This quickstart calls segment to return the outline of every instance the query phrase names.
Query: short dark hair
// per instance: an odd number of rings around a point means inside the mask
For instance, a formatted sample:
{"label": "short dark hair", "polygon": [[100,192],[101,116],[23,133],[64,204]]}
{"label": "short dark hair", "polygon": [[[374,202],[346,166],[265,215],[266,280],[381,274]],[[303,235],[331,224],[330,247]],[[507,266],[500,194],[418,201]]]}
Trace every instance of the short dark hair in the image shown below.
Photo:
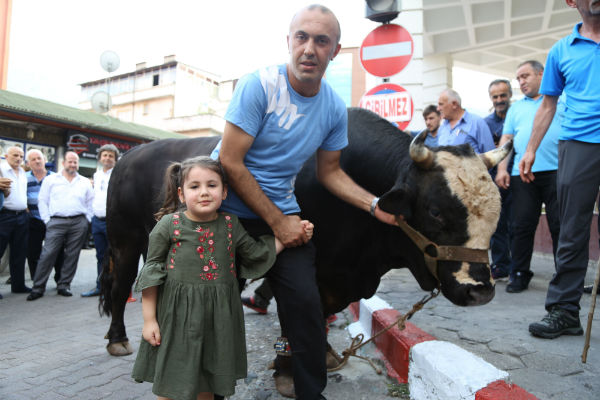
{"label": "short dark hair", "polygon": [[537,74],[543,72],[544,68],[543,64],[536,60],[528,60],[519,64],[517,68],[519,68],[527,64],[529,64],[534,70]]}
{"label": "short dark hair", "polygon": [[117,161],[120,155],[118,148],[113,144],[105,144],[98,149],[97,158],[99,161],[103,152],[113,152],[115,157],[115,161]]}
{"label": "short dark hair", "polygon": [[436,106],[432,104],[432,105],[427,106],[423,111],[423,117],[426,118],[427,116],[433,112],[434,112],[439,116],[441,115]]}
{"label": "short dark hair", "polygon": [[509,97],[512,97],[512,87],[510,83],[511,82],[506,79],[495,79],[489,84],[488,88],[488,92],[489,92],[492,86],[499,84],[504,84],[508,87],[509,91]]}

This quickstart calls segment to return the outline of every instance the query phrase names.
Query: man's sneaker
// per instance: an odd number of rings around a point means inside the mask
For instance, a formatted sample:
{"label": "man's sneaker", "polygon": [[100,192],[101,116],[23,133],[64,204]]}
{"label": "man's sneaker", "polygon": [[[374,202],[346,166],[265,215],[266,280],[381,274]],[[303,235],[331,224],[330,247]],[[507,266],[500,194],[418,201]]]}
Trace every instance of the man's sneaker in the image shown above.
{"label": "man's sneaker", "polygon": [[583,330],[579,319],[579,315],[572,313],[557,306],[554,306],[544,318],[539,322],[533,323],[529,325],[529,331],[532,335],[543,338],[552,339],[562,335],[583,335]]}
{"label": "man's sneaker", "polygon": [[268,303],[265,304],[256,300],[254,296],[250,296],[252,297],[242,297],[241,300],[242,304],[247,307],[259,313],[260,314],[267,314]]}
{"label": "man's sneaker", "polygon": [[491,269],[491,274],[493,278],[495,281],[499,281],[508,280],[509,274],[508,272],[501,268],[496,266],[492,266]]}
{"label": "man's sneaker", "polygon": [[513,278],[507,286],[505,290],[509,293],[519,293],[527,289],[530,282],[534,274],[530,271],[517,271]]}

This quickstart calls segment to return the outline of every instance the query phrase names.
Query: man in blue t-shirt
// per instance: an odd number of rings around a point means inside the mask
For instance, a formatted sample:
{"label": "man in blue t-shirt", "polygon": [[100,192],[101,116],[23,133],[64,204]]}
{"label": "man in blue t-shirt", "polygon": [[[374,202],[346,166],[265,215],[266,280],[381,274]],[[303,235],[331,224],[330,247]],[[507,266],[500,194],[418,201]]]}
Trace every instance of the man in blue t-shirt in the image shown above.
{"label": "man in blue t-shirt", "polygon": [[446,89],[440,95],[438,101],[438,110],[440,111],[443,121],[438,130],[438,146],[447,146],[460,145],[467,142],[477,154],[484,153],[495,148],[491,133],[486,123],[482,118],[463,109],[461,105],[461,99],[458,93],[451,89]]}
{"label": "man in blue t-shirt", "polygon": [[[278,389],[292,396],[294,388],[297,399],[323,399],[321,394],[326,385],[326,341],[324,320],[316,278],[314,245],[307,238],[299,216],[300,209],[294,194],[295,178],[305,161],[317,152],[317,174],[320,182],[335,195],[384,222],[395,224],[394,217],[382,211],[377,205],[378,199],[352,181],[341,168],[339,162],[341,151],[347,144],[347,114],[344,102],[322,78],[329,62],[340,52],[340,28],[336,16],[328,9],[318,4],[300,10],[291,21],[288,37],[290,59],[287,64],[262,69],[239,80],[225,117],[226,123],[223,138],[211,156],[219,158],[227,174],[231,189],[221,208],[237,215],[251,235],[256,235],[272,231],[287,248],[277,258],[275,265],[266,275],[277,302],[283,335],[289,340],[293,370],[294,386],[283,387],[277,380]],[[277,364],[289,362],[289,357],[278,357]],[[287,346],[282,343],[281,349],[285,354]]]}
{"label": "man in blue t-shirt", "polygon": [[535,113],[542,103],[544,97],[539,91],[544,69],[542,64],[534,60],[528,60],[518,66],[516,73],[521,90],[525,97],[512,105],[508,111],[505,121],[500,145],[513,139],[515,163],[509,172],[507,168],[508,162],[503,161],[499,164],[495,180],[499,187],[512,190],[513,202],[513,235],[512,250],[513,266],[509,283],[505,290],[510,293],[517,293],[527,289],[533,274],[530,269],[530,265],[533,251],[535,234],[543,204],[545,205],[546,216],[553,243],[553,253],[556,254],[556,247],[558,242],[559,224],[556,190],[556,181],[558,162],[558,136],[560,129],[560,112],[555,115],[548,132],[537,151],[533,170],[536,174],[536,179],[532,182],[524,182],[519,175],[518,164],[524,153],[532,131]]}
{"label": "man in blue t-shirt", "polygon": [[536,157],[536,151],[553,120],[560,94],[565,94],[565,108],[559,136],[557,192],[560,214],[560,230],[556,260],[556,272],[549,285],[545,305],[548,314],[539,322],[531,323],[528,330],[535,336],[546,338],[554,338],[564,334],[573,335],[583,335],[579,316],[580,302],[589,259],[589,240],[591,219],[600,181],[600,85],[597,80],[600,75],[600,2],[573,0],[565,0],[569,7],[578,9],[583,20],[574,27],[571,34],[557,42],[549,52],[540,91],[545,96],[535,116],[533,132],[519,166],[520,178],[529,183],[538,177],[532,170]]}

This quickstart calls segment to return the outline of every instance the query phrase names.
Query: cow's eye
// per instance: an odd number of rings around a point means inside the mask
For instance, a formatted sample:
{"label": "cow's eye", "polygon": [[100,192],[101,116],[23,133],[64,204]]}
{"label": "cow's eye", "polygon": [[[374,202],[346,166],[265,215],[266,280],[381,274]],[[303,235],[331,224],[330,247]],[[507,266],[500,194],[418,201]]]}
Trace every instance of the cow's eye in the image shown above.
{"label": "cow's eye", "polygon": [[439,219],[441,215],[440,210],[436,208],[432,208],[428,210],[431,216],[437,219]]}

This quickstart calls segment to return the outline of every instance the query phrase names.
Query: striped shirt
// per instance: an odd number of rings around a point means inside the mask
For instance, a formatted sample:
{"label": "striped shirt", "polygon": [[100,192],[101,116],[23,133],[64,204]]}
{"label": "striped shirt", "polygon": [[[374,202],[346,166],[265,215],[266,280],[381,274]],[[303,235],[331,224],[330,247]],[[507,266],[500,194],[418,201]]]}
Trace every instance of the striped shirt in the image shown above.
{"label": "striped shirt", "polygon": [[[44,177],[39,182],[33,173],[33,171],[27,171],[27,205],[30,212],[30,216],[41,220],[38,208],[38,199],[39,193]],[[51,171],[47,171],[46,176],[55,173]]]}

